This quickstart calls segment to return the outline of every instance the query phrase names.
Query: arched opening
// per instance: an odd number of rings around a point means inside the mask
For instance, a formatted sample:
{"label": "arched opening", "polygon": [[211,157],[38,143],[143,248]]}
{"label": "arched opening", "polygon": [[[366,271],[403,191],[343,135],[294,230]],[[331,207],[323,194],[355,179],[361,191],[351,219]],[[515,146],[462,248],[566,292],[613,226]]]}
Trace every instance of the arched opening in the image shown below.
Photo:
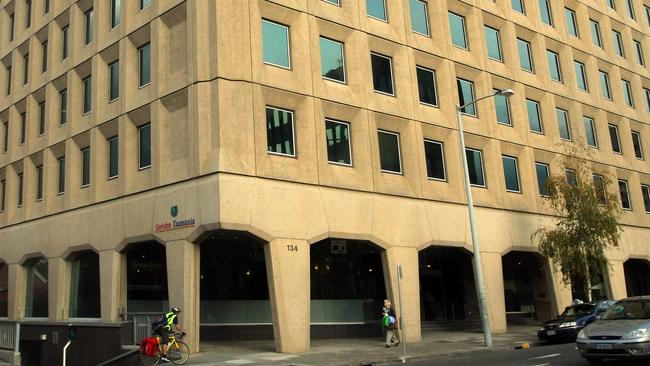
{"label": "arched opening", "polygon": [[71,318],[101,318],[100,303],[100,288],[99,265],[99,255],[91,250],[74,253],[69,259],[71,266],[71,274],[69,316]]}
{"label": "arched opening", "polygon": [[5,262],[0,262],[0,317],[8,317],[8,267]]}
{"label": "arched opening", "polygon": [[376,336],[381,333],[381,328],[377,325],[383,301],[386,297],[386,289],[382,259],[382,248],[368,241],[337,239],[325,239],[310,246],[311,306],[311,330],[312,338]]}
{"label": "arched opening", "polygon": [[127,308],[129,313],[161,313],[169,308],[168,297],[168,289],[166,259],[166,252],[164,246],[154,241],[135,243],[127,247],[126,256],[127,303]]}
{"label": "arched opening", "polygon": [[627,294],[627,296],[635,296],[650,295],[650,262],[642,259],[629,259],[624,264],[624,270]]}
{"label": "arched opening", "polygon": [[269,295],[264,247],[266,243],[260,239],[246,232],[223,230],[207,233],[200,242],[200,341],[255,339],[273,339],[272,316]]}
{"label": "arched opening", "polygon": [[25,318],[44,318],[48,317],[48,261],[44,258],[40,257],[38,258],[33,258],[25,262],[24,266],[26,271],[26,289]]}
{"label": "arched opening", "polygon": [[420,295],[422,328],[423,332],[427,332],[441,328],[465,328],[474,326],[473,322],[480,318],[478,303],[475,287],[471,256],[468,252],[460,248],[431,246],[419,252]]}
{"label": "arched opening", "polygon": [[504,294],[507,322],[512,323],[522,323],[544,321],[552,319],[554,315],[551,287],[548,286],[549,277],[546,272],[546,262],[542,256],[537,253],[532,252],[512,251],[502,257],[502,262],[504,286]]}

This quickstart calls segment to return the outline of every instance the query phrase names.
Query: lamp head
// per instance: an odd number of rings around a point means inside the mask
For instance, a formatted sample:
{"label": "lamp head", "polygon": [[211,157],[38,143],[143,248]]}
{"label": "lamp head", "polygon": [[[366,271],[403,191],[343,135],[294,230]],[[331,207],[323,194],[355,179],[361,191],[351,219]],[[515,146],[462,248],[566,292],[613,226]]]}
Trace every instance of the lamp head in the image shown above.
{"label": "lamp head", "polygon": [[497,94],[502,96],[509,97],[513,95],[514,93],[514,91],[513,90],[508,88],[509,89],[503,89],[499,90]]}

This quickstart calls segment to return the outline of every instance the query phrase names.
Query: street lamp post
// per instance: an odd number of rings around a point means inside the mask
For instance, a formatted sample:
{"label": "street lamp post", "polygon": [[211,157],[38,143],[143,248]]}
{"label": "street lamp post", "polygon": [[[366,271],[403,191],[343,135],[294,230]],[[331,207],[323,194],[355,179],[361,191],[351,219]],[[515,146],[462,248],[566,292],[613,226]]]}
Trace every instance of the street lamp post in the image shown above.
{"label": "street lamp post", "polygon": [[469,221],[473,251],[474,276],[477,293],[479,300],[479,304],[484,341],[486,347],[492,347],[492,338],[489,326],[489,322],[483,277],[480,250],[479,238],[476,231],[472,192],[469,178],[468,167],[464,137],[464,132],[462,122],[461,110],[466,107],[472,105],[481,100],[499,95],[509,97],[515,93],[510,89],[504,89],[496,92],[496,93],[473,100],[461,106],[456,106],[456,110],[457,124],[459,132],[461,155],[463,163],[464,183],[467,202]]}

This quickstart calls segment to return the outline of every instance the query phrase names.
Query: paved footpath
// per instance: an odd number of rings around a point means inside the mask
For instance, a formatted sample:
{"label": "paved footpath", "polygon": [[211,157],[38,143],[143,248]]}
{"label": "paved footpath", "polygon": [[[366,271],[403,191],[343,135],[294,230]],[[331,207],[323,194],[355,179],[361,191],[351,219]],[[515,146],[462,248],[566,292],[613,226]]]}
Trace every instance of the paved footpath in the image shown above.
{"label": "paved footpath", "polygon": [[[238,365],[323,366],[351,366],[388,364],[398,360],[404,355],[401,343],[398,347],[384,348],[381,338],[371,339],[340,339],[312,340],[309,352],[298,354],[282,354],[274,352],[274,345],[272,341],[258,341],[211,343],[202,344],[201,352],[192,356],[188,364],[193,365],[229,366]],[[480,331],[439,331],[434,333],[424,334],[421,342],[406,345],[406,352],[408,360],[429,359],[440,357],[448,357],[475,352],[490,352],[483,345],[483,337]],[[493,335],[493,351],[511,350],[523,343],[534,344],[537,340],[536,336],[537,326],[511,326],[507,334]]]}

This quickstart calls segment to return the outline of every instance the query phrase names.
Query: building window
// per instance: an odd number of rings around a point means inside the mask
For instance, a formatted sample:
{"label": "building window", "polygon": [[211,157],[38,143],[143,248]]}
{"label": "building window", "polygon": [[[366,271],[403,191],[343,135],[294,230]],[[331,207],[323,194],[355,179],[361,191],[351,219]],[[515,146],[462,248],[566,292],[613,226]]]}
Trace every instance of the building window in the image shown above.
{"label": "building window", "polygon": [[601,70],[599,70],[600,82],[601,86],[601,90],[603,98],[610,100],[612,99],[611,97],[611,93],[608,75],[609,74]]}
{"label": "building window", "polygon": [[119,139],[117,135],[108,139],[109,160],[108,165],[108,179],[114,178],[118,176],[119,172]]}
{"label": "building window", "polygon": [[85,44],[87,45],[93,42],[93,10],[92,8],[86,12],[85,15]]}
{"label": "building window", "polygon": [[24,66],[23,73],[23,85],[25,85],[28,83],[29,77],[29,53],[26,53],[23,57],[23,68]]}
{"label": "building window", "polygon": [[93,77],[89,76],[83,79],[83,87],[84,91],[83,100],[83,106],[82,113],[85,114],[90,112],[91,111],[92,103],[92,78]]}
{"label": "building window", "polygon": [[44,166],[40,165],[36,167],[37,175],[37,181],[36,200],[38,201],[42,200],[43,196],[43,177],[44,179],[43,172],[43,167]]}
{"label": "building window", "polygon": [[587,76],[586,77],[585,65],[582,63],[574,60],[574,65],[576,76],[576,81],[578,89],[579,89],[583,91],[588,91]]}
{"label": "building window", "polygon": [[340,1],[338,0],[324,0],[324,1],[335,5],[340,6]]}
{"label": "building window", "polygon": [[148,123],[143,125],[138,128],[139,144],[139,155],[138,159],[139,163],[138,166],[140,170],[147,168],[151,166],[151,127],[150,123]]}
{"label": "building window", "polygon": [[537,162],[535,164],[537,180],[538,185],[538,189],[540,196],[546,197],[550,195],[548,188],[546,185],[546,183],[549,178],[549,165]]}
{"label": "building window", "polygon": [[44,3],[44,14],[45,14],[49,13],[50,3],[50,1],[49,0],[45,0]]}
{"label": "building window", "polygon": [[630,82],[624,79],[622,79],[622,86],[625,102],[627,106],[632,108],[634,107],[634,103],[632,93]]}
{"label": "building window", "polygon": [[43,74],[47,71],[48,57],[48,41],[46,40],[42,42],[42,61],[41,68]]}
{"label": "building window", "polygon": [[511,1],[512,5],[512,9],[522,14],[525,14],[524,0],[513,0]]}
{"label": "building window", "polygon": [[67,59],[68,55],[69,27],[67,25],[62,28],[62,60],[63,60]]}
{"label": "building window", "polygon": [[402,173],[400,148],[399,139],[399,134],[386,131],[378,130],[378,140],[380,159],[380,169],[385,172]]}
{"label": "building window", "polygon": [[591,117],[583,116],[583,120],[585,131],[587,145],[593,147],[597,148],[597,136],[595,128],[594,121]]}
{"label": "building window", "polygon": [[539,1],[541,20],[544,24],[546,24],[550,26],[553,26],[552,12],[551,11],[550,4],[550,0],[539,0]]}
{"label": "building window", "polygon": [[495,108],[496,114],[496,118],[498,123],[510,126],[512,125],[511,121],[511,117],[509,103],[509,98],[503,95],[498,94],[500,90],[496,89],[493,89]]}
{"label": "building window", "polygon": [[639,41],[635,40],[633,40],[633,42],[635,46],[636,54],[635,53],[636,58],[636,62],[640,65],[644,66],[644,61],[642,45]]}
{"label": "building window", "polygon": [[619,137],[618,131],[618,127],[616,125],[608,124],[608,128],[609,130],[611,143],[613,152],[620,154],[622,153]]}
{"label": "building window", "polygon": [[521,193],[519,178],[518,173],[518,169],[517,158],[509,156],[503,155],[502,160],[505,181],[506,191]]}
{"label": "building window", "polygon": [[12,79],[12,68],[11,66],[7,66],[6,68],[7,82],[7,89],[6,94],[8,97],[11,93]]}
{"label": "building window", "polygon": [[99,255],[92,251],[85,251],[76,254],[70,263],[71,276],[69,308],[69,318],[98,318],[101,316],[100,311],[100,278]]}
{"label": "building window", "polygon": [[351,165],[350,129],[349,124],[344,122],[327,119],[325,121],[328,158],[328,162],[337,164]]}
{"label": "building window", "polygon": [[426,1],[416,0],[410,0],[410,11],[412,30],[417,33],[427,36],[429,36],[428,9]]}
{"label": "building window", "polygon": [[549,68],[550,77],[553,81],[562,82],[562,77],[561,72],[559,55],[553,51],[547,50],[547,57]]}
{"label": "building window", "polygon": [[427,173],[427,177],[431,179],[446,180],[445,164],[444,151],[444,146],[442,142],[424,139],[424,146],[425,154]]}
{"label": "building window", "polygon": [[366,0],[367,16],[378,19],[383,21],[387,21],[387,14],[385,0]]}
{"label": "building window", "polygon": [[618,180],[618,184],[620,193],[620,197],[621,201],[622,209],[627,210],[631,210],[632,208],[630,198],[629,196],[628,183],[626,180]]}
{"label": "building window", "polygon": [[262,18],[262,30],[264,63],[285,68],[290,68],[290,54],[289,31],[289,27]]}
{"label": "building window", "polygon": [[65,89],[61,91],[60,92],[60,125],[62,125],[66,124],[67,120],[67,90]]}
{"label": "building window", "polygon": [[500,42],[500,35],[498,30],[487,26],[484,26],[485,32],[486,41],[488,56],[491,59],[503,62],[501,47]]}
{"label": "building window", "polygon": [[482,151],[468,148],[466,148],[466,155],[468,171],[469,179],[471,185],[482,187],[486,187],[483,168]]}
{"label": "building window", "polygon": [[111,28],[114,28],[121,24],[121,0],[111,0]]}
{"label": "building window", "polygon": [[631,134],[635,156],[638,159],[643,160],[644,158],[643,150],[641,140],[641,136],[639,132],[635,131],[631,131]]}
{"label": "building window", "polygon": [[431,70],[418,66],[416,66],[416,70],[418,83],[419,99],[421,103],[434,106],[438,106],[437,97],[436,85],[435,76],[435,72]]}
{"label": "building window", "polygon": [[4,122],[6,123],[3,123],[4,131],[3,151],[4,152],[6,153],[8,150],[8,145],[9,127],[8,122]]}
{"label": "building window", "polygon": [[576,15],[574,11],[568,8],[565,8],[565,16],[567,25],[567,29],[569,34],[575,37],[579,37],[578,25],[577,24]]}
{"label": "building window", "polygon": [[650,7],[645,5],[644,6],[644,7],[646,18],[647,25],[650,27]]}
{"label": "building window", "polygon": [[620,32],[613,30],[612,29],[613,40],[615,51],[618,56],[623,57],[624,57],[624,50],[622,36]]}
{"label": "building window", "polygon": [[321,70],[323,78],[345,83],[345,73],[344,50],[344,44],[321,36],[320,39],[321,65]]}
{"label": "building window", "polygon": [[43,258],[37,258],[28,261],[25,265],[26,269],[26,291],[25,312],[24,316],[27,318],[46,318],[48,315],[48,262]]}
{"label": "building window", "polygon": [[286,110],[270,107],[266,107],[267,141],[267,150],[269,153],[282,155],[295,156],[295,152],[294,148],[295,142],[295,137],[293,117],[293,112]]}
{"label": "building window", "polygon": [[606,202],[605,189],[604,180],[602,176],[601,175],[593,174],[592,179],[594,187],[594,192],[599,204],[604,205]]}
{"label": "building window", "polygon": [[459,102],[459,106],[464,106],[461,110],[462,113],[467,114],[473,116],[477,116],[476,108],[475,103],[467,104],[475,100],[474,87],[472,82],[467,80],[458,78],[457,81],[457,86]]}
{"label": "building window", "polygon": [[597,46],[598,47],[602,48],[602,43],[599,24],[598,22],[592,19],[590,19],[590,24],[592,39],[593,44]]}
{"label": "building window", "polygon": [[6,180],[1,180],[0,183],[0,212],[4,212],[5,211],[6,197]]}
{"label": "building window", "polygon": [[148,85],[151,81],[151,47],[149,42],[138,49],[139,57],[139,86],[142,87]]}
{"label": "building window", "polygon": [[543,132],[542,122],[539,102],[528,99],[526,99],[528,119],[529,121],[530,130],[536,133],[542,134]]}
{"label": "building window", "polygon": [[58,194],[63,194],[65,191],[65,156],[64,156],[57,159],[58,161],[58,191],[57,189]]}
{"label": "building window", "polygon": [[90,149],[91,148],[88,147],[81,149],[82,165],[82,175],[81,173],[82,179],[81,186],[86,187],[90,185]]}
{"label": "building window", "polygon": [[642,186],[641,184],[641,188],[644,204],[644,208],[646,213],[650,213],[650,186],[648,185],[643,184]]}
{"label": "building window", "polygon": [[26,24],[26,28],[29,28],[31,25],[31,21],[32,5],[31,0],[26,0],[25,3],[25,8]]}
{"label": "building window", "polygon": [[556,107],[556,114],[559,132],[560,137],[561,139],[570,141],[571,137],[569,121],[568,112],[565,110]]}
{"label": "building window", "polygon": [[522,39],[517,38],[517,44],[519,57],[520,61],[520,65],[521,69],[529,72],[533,72],[533,64],[531,52],[530,43]]}
{"label": "building window", "polygon": [[119,80],[120,65],[119,60],[112,63],[108,66],[109,70],[109,102],[115,100],[119,98],[120,89]]}
{"label": "building window", "polygon": [[392,68],[392,58],[375,53],[371,53],[371,61],[373,77],[373,86],[375,91],[392,95],[394,96]]}
{"label": "building window", "polygon": [[614,10],[616,9],[615,2],[615,0],[606,0],[606,2],[609,8],[613,9]]}
{"label": "building window", "polygon": [[635,19],[635,14],[633,6],[632,0],[625,0],[628,15],[631,19]]}
{"label": "building window", "polygon": [[25,143],[26,129],[26,112],[22,112],[20,115],[21,120],[20,137],[20,145],[22,145]]}
{"label": "building window", "polygon": [[646,103],[646,112],[649,113],[650,113],[650,89],[646,88],[643,88],[644,90],[645,99]]}
{"label": "building window", "polygon": [[150,6],[151,4],[151,0],[140,0],[140,10],[142,10]]}
{"label": "building window", "polygon": [[23,194],[24,188],[23,190],[24,177],[22,172],[17,174],[18,181],[17,204],[18,208],[23,206]]}
{"label": "building window", "polygon": [[465,22],[465,18],[455,13],[449,12],[448,15],[450,26],[451,36],[451,40],[453,45],[464,49],[468,49],[468,43],[466,35]]}
{"label": "building window", "polygon": [[45,132],[46,112],[46,104],[44,100],[43,102],[39,103],[39,136],[43,135]]}
{"label": "building window", "polygon": [[572,169],[565,169],[565,178],[568,184],[575,186],[579,185],[578,184],[577,175],[576,176],[576,171]]}

